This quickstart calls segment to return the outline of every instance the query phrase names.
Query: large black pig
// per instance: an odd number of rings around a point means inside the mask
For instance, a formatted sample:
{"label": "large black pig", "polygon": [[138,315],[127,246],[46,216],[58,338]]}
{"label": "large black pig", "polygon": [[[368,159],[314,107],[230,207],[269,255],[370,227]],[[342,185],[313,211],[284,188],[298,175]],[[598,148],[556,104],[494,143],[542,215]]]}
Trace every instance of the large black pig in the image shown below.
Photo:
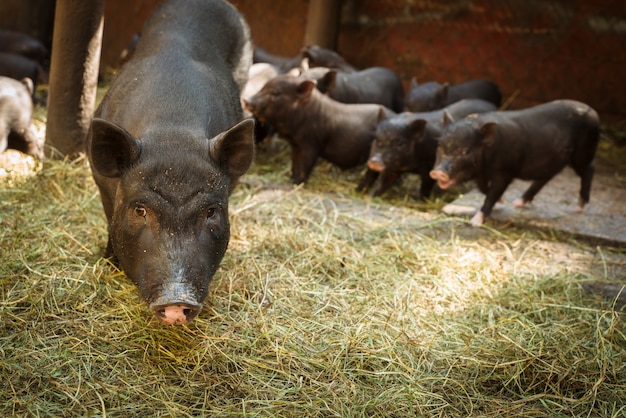
{"label": "large black pig", "polygon": [[403,173],[415,173],[419,175],[421,180],[419,198],[423,199],[429,197],[436,181],[429,176],[435,162],[438,138],[441,134],[444,110],[456,119],[475,113],[480,113],[497,110],[494,104],[478,99],[464,99],[449,106],[444,109],[428,112],[405,112],[382,120],[377,127],[374,141],[372,142],[368,164],[369,170],[358,187],[358,191],[364,191],[370,188],[380,174],[380,183],[372,192],[372,196],[379,196],[396,183]]}
{"label": "large black pig", "polygon": [[463,99],[481,99],[492,103],[498,108],[501,103],[501,93],[498,85],[489,80],[479,79],[470,80],[460,83],[451,85],[448,83],[441,84],[437,82],[427,82],[419,85],[414,77],[406,94],[405,105],[407,111],[418,112],[437,110]]}
{"label": "large black pig", "polygon": [[306,182],[320,157],[343,169],[353,168],[366,162],[380,113],[387,117],[395,113],[377,104],[345,104],[332,99],[317,90],[314,81],[300,76],[280,75],[267,82],[257,94],[245,101],[245,105],[250,112],[263,123],[270,124],[275,128],[277,133],[290,144],[292,159],[292,181],[297,184]]}
{"label": "large black pig", "polygon": [[240,97],[252,59],[252,52],[247,25],[234,7],[222,0],[170,0],[161,4],[147,21],[135,53],[119,72],[97,111],[88,136],[88,154],[94,178],[99,188],[109,228],[108,254],[116,256],[126,274],[135,284],[157,318],[164,324],[183,324],[192,320],[198,313],[207,294],[209,283],[224,255],[229,241],[228,196],[239,177],[247,171],[253,159],[253,123],[251,119],[242,120]]}
{"label": "large black pig", "polygon": [[16,149],[24,153],[38,158],[43,159],[44,155],[43,150],[43,141],[38,139],[32,124],[33,104],[32,100],[33,84],[31,80],[27,78],[20,81],[7,77],[0,76],[0,153],[5,151],[8,148]]}
{"label": "large black pig", "polygon": [[583,103],[570,100],[558,100],[521,110],[490,112],[466,118],[456,122],[446,123],[439,144],[435,166],[430,174],[442,189],[471,180],[476,180],[478,187],[486,196],[484,203],[470,222],[475,226],[481,225],[490,214],[493,207],[514,179],[532,180],[531,185],[514,204],[517,208],[532,201],[535,195],[557,174],[566,166],[571,166],[580,178],[579,206],[580,211],[589,200],[594,169],[592,164],[599,139],[599,118],[595,110]]}
{"label": "large black pig", "polygon": [[372,67],[357,71],[346,72],[324,67],[315,67],[304,71],[301,75],[316,81],[318,90],[332,98],[343,103],[373,103],[380,104],[396,112],[402,112],[404,108],[404,91],[402,82],[398,75],[390,69],[382,67]]}

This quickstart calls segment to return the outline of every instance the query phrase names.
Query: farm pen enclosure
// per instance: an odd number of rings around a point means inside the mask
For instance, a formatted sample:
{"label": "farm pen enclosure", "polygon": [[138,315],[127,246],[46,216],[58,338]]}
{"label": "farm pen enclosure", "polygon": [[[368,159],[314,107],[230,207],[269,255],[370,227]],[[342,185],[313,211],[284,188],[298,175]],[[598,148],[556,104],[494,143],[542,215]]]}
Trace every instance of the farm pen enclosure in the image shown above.
{"label": "farm pen enclosure", "polygon": [[[231,197],[231,243],[199,317],[187,327],[159,326],[129,279],[102,256],[106,240],[106,225],[98,193],[85,160],[34,162],[29,174],[3,173],[0,186],[0,416],[305,416],[309,417],[514,416],[626,416],[626,325],[614,299],[602,299],[583,290],[588,284],[626,278],[625,248],[610,243],[581,241],[569,235],[496,223],[473,229],[462,219],[440,214],[446,195],[422,204],[410,198],[417,180],[409,178],[385,199],[374,199],[354,193],[362,171],[341,171],[322,162],[304,187],[289,184],[289,149],[279,140],[260,148],[253,166]],[[389,65],[404,77],[461,79],[484,75],[500,83],[512,107],[561,97],[567,76],[588,74],[570,83],[600,114],[619,122],[624,120],[623,69],[623,11],[612,2],[347,2],[343,3],[338,50],[357,66]],[[308,1],[245,2],[235,2],[251,23],[254,39],[270,52],[289,56],[298,53]],[[553,50],[566,68],[556,74],[547,59],[531,60],[522,54],[542,45],[532,34],[510,28],[523,17],[538,27],[554,27],[556,9],[572,22],[592,22],[607,30],[581,29],[579,45],[588,45],[590,33],[598,33],[598,45],[566,52],[556,46],[560,38],[552,32]],[[461,46],[492,41],[505,53],[510,45],[517,53],[502,63],[511,78],[493,71]],[[458,47],[436,44],[449,36],[445,22],[462,26],[462,16],[473,17],[478,28],[491,20],[492,30],[472,29],[457,35]],[[125,4],[127,17],[140,16],[153,2],[107,2],[109,23],[111,8]],[[136,25],[110,23],[104,41],[113,46],[115,33],[133,35]],[[519,62],[545,68],[546,78],[518,71]],[[603,129],[606,136],[622,141],[625,133],[618,123]],[[623,162],[623,147],[611,146],[600,154]],[[624,165],[610,170],[614,183],[624,186]],[[41,134],[45,130],[46,110],[38,107],[36,121]],[[577,65],[586,54],[597,57],[583,71]],[[593,77],[613,67],[604,85]],[[354,46],[347,39],[379,39]],[[562,35],[576,32],[562,22]],[[449,48],[466,52],[453,58]],[[498,13],[499,19],[487,18],[487,12]],[[614,49],[603,55],[604,44]]]}

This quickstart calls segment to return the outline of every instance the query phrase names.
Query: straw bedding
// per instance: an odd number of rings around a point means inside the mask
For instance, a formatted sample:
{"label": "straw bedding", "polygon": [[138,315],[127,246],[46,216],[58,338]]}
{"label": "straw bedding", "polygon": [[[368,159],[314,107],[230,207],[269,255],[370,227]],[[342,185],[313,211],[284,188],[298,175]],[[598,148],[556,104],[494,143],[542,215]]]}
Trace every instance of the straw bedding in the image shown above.
{"label": "straw bedding", "polygon": [[550,231],[531,231],[500,224],[475,229],[464,220],[439,214],[445,195],[423,205],[410,199],[417,180],[409,178],[385,199],[372,199],[353,192],[361,171],[342,172],[323,163],[316,168],[309,184],[295,188],[288,183],[288,149],[279,141],[261,148],[254,166],[230,199],[232,240],[198,320],[181,327],[159,325],[126,277],[102,256],[106,240],[106,228],[100,200],[86,161],[50,161],[29,166],[27,173],[5,172],[0,187],[0,416],[305,416],[309,417],[514,416],[626,416],[626,344],[624,318],[611,301],[583,292],[584,283],[625,277],[626,255],[622,248],[587,243]]}

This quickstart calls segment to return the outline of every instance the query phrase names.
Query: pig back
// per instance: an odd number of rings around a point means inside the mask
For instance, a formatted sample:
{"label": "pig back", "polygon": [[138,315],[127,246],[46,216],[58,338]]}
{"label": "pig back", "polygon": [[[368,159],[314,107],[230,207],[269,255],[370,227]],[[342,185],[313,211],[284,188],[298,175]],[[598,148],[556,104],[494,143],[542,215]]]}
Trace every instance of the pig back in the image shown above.
{"label": "pig back", "polygon": [[444,108],[455,119],[459,119],[467,116],[474,113],[482,113],[489,112],[497,110],[497,106],[490,102],[480,99],[462,99]]}
{"label": "pig back", "polygon": [[519,139],[524,138],[523,142],[536,143],[540,147],[548,139],[568,143],[585,131],[599,126],[599,119],[596,111],[584,103],[572,100],[556,100],[524,109],[494,112],[484,116],[485,120],[493,120],[499,124],[498,130],[502,136]]}
{"label": "pig back", "polygon": [[477,79],[473,80],[469,80],[449,87],[448,92],[447,103],[450,104],[459,101],[459,100],[472,98],[484,100],[500,107],[501,102],[501,93],[497,84],[491,81],[482,79]]}
{"label": "pig back", "polygon": [[360,71],[352,72],[344,72],[337,75],[337,92],[331,92],[330,96],[341,102],[348,103],[375,103],[380,104],[393,111],[399,113],[404,110],[404,90],[401,80],[397,74],[391,70],[383,67],[371,67]]}
{"label": "pig back", "polygon": [[[162,48],[163,44],[179,45],[191,59],[205,66],[217,71],[220,64],[226,64],[226,68],[222,69],[233,77],[240,93],[243,89],[248,77],[248,72],[252,63],[253,55],[249,29],[245,21],[236,9],[226,1],[218,0],[170,0],[163,3],[146,24],[141,38],[147,38],[150,42],[139,42],[136,53],[138,55],[146,54],[151,55]],[[189,13],[182,13],[181,10],[187,10]]]}
{"label": "pig back", "polygon": [[586,104],[571,100],[557,100],[520,110],[498,111],[482,114],[470,120],[478,133],[484,124],[495,123],[492,140],[489,146],[484,146],[485,158],[488,166],[504,169],[521,179],[529,179],[552,176],[568,164],[587,165],[593,160],[598,142],[599,130],[599,120],[596,112]]}
{"label": "pig back", "polygon": [[212,0],[171,0],[161,4],[146,23],[134,56],[118,73],[102,103],[96,112],[96,116],[107,119],[123,127],[136,138],[140,138],[148,126],[162,126],[165,120],[169,124],[204,131],[207,136],[211,137],[227,129],[243,117],[239,96],[245,85],[252,60],[252,52],[248,27],[234,7],[224,1]]}

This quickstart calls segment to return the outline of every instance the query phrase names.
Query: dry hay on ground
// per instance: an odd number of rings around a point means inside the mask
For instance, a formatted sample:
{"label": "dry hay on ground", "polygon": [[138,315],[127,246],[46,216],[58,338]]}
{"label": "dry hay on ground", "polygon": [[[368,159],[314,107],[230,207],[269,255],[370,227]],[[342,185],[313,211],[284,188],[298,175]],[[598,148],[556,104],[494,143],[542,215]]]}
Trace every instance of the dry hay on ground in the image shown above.
{"label": "dry hay on ground", "polygon": [[254,167],[234,193],[231,203],[232,241],[199,318],[187,327],[161,327],[125,276],[101,257],[107,235],[99,197],[86,162],[47,162],[35,176],[1,183],[0,198],[0,415],[75,416],[391,416],[524,416],[626,416],[626,329],[623,316],[612,309],[612,303],[584,293],[582,286],[588,282],[625,276],[626,258],[623,249],[590,245],[556,234],[522,230],[503,225],[474,229],[461,220],[437,214],[441,203],[418,204],[397,195],[385,200],[365,198],[353,193],[359,172],[340,172],[324,164],[315,169],[311,183],[303,187],[288,186],[285,148],[261,151]]}

